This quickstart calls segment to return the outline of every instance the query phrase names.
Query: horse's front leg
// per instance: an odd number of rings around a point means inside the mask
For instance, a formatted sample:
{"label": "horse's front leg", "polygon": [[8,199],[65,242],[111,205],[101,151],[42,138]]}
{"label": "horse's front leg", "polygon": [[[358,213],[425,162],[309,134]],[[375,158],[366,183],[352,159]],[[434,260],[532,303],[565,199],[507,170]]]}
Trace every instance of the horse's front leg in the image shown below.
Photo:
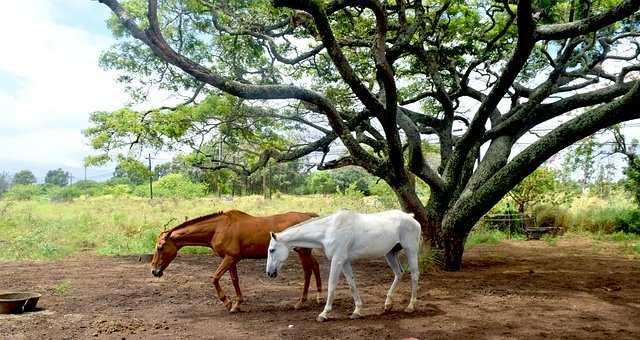
{"label": "horse's front leg", "polygon": [[354,276],[350,262],[345,262],[343,266],[343,273],[348,283],[354,300],[355,308],[350,318],[352,319],[356,319],[361,317],[361,308],[363,304],[360,296],[358,292]]}
{"label": "horse's front leg", "polygon": [[344,259],[336,257],[332,257],[330,272],[328,282],[328,291],[327,300],[323,311],[318,316],[316,320],[322,322],[327,320],[328,316],[332,309],[332,305],[338,280],[344,264]]}
{"label": "horse's front leg", "polygon": [[243,298],[241,290],[239,284],[239,280],[237,272],[237,262],[232,264],[229,269],[229,273],[231,278],[232,283],[234,287],[236,295],[236,301],[232,306],[230,310],[231,313],[234,313],[240,311],[239,305],[243,302]]}
{"label": "horse's front leg", "polygon": [[227,298],[222,288],[219,283],[220,279],[229,268],[238,261],[229,255],[225,256],[220,264],[214,273],[212,277],[213,284],[216,290],[218,297],[228,310],[230,310],[232,306],[232,302]]}
{"label": "horse's front leg", "polygon": [[295,248],[296,253],[298,254],[299,260],[303,270],[304,274],[304,282],[303,291],[301,296],[297,302],[294,307],[296,309],[300,309],[306,301],[308,294],[308,290],[312,273],[312,264],[310,256],[310,249],[299,248]]}

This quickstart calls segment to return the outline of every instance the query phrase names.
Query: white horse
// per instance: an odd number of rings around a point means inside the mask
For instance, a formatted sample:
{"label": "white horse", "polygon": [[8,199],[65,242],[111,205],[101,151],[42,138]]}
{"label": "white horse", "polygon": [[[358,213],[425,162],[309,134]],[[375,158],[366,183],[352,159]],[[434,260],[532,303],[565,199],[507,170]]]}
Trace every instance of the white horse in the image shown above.
{"label": "white horse", "polygon": [[357,289],[351,266],[351,260],[384,256],[395,275],[394,280],[388,292],[385,303],[385,312],[392,308],[392,296],[402,276],[402,269],[398,260],[397,253],[404,248],[406,253],[411,274],[412,286],[411,298],[405,312],[413,312],[417,297],[417,288],[419,276],[418,259],[419,246],[421,241],[421,229],[419,223],[411,215],[397,209],[373,214],[364,214],[347,211],[341,211],[325,217],[310,220],[289,228],[279,233],[271,233],[266,269],[267,275],[274,278],[286,260],[292,247],[317,248],[323,249],[331,264],[328,286],[328,295],[324,310],[317,316],[317,321],[325,321],[331,311],[334,295],[340,272],[343,273],[349,285],[354,299],[355,309],[350,317],[354,319],[360,317],[362,302]]}

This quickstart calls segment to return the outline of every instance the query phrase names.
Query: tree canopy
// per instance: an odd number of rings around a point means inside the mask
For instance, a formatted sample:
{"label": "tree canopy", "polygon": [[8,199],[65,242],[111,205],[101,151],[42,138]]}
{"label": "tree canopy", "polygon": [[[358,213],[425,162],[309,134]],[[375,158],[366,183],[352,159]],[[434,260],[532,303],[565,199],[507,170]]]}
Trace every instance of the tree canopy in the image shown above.
{"label": "tree canopy", "polygon": [[34,174],[31,171],[27,170],[22,170],[14,174],[12,181],[12,185],[25,185],[32,184],[36,183],[36,179]]}
{"label": "tree canopy", "polygon": [[57,169],[48,171],[45,177],[45,183],[50,184],[52,184],[58,186],[65,186],[69,184],[70,177],[69,173],[60,168]]}
{"label": "tree canopy", "polygon": [[[640,117],[636,109],[640,99],[638,25],[638,0],[473,1],[283,0],[234,1],[196,0],[99,0],[114,12],[107,24],[120,41],[101,56],[102,66],[120,71],[120,78],[136,99],[143,101],[149,85],[187,95],[184,104],[138,113],[129,109],[94,115],[95,127],[87,131],[97,149],[112,151],[114,147],[145,143],[152,146],[169,145],[175,141],[194,147],[198,162],[211,169],[229,168],[240,173],[250,173],[272,161],[287,161],[320,151],[319,170],[355,164],[387,182],[395,192],[403,209],[412,212],[421,224],[426,239],[443,250],[446,269],[460,270],[464,241],[474,223],[519,182],[556,152],[608,126]],[[228,135],[238,138],[225,147],[242,149],[248,157],[226,159],[214,146]],[[423,203],[416,194],[416,178],[430,186],[430,199]],[[438,162],[428,161],[424,146],[436,144]],[[339,146],[348,150],[336,157],[329,152]]]}

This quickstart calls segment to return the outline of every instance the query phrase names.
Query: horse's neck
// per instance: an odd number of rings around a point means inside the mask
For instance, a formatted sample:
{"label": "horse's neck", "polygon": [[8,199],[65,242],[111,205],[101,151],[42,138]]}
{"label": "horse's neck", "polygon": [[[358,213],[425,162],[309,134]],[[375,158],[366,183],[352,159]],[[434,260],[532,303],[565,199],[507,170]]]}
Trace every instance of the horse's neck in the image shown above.
{"label": "horse's neck", "polygon": [[212,224],[210,223],[198,223],[196,224],[187,226],[173,233],[171,237],[178,247],[191,246],[205,246],[210,247],[212,238],[214,236],[217,223]]}
{"label": "horse's neck", "polygon": [[314,222],[311,222],[306,225],[285,230],[278,235],[281,239],[284,242],[291,247],[314,248],[323,248],[324,235],[325,227]]}

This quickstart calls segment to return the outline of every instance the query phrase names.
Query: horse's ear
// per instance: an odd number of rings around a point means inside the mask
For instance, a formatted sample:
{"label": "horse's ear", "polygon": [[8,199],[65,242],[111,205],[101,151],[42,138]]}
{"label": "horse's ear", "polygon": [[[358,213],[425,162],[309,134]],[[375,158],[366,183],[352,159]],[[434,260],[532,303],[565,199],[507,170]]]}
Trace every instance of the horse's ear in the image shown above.
{"label": "horse's ear", "polygon": [[276,234],[274,232],[270,232],[271,238],[276,241],[277,241]]}

